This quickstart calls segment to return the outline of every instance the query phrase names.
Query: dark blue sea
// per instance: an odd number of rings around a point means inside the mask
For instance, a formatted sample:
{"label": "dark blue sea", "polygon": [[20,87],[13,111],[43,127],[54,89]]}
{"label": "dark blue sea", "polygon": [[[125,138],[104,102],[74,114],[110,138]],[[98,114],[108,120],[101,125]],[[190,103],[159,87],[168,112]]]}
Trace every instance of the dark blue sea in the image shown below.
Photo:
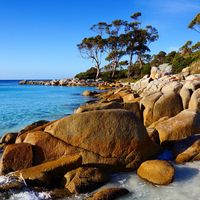
{"label": "dark blue sea", "polygon": [[51,86],[46,86],[18,85],[19,80],[0,80],[0,135],[1,135],[7,132],[14,132],[18,131],[25,126],[39,120],[53,120],[58,119],[72,113],[78,107],[90,99],[81,95],[85,90],[95,90],[95,88],[87,87],[73,87]]}

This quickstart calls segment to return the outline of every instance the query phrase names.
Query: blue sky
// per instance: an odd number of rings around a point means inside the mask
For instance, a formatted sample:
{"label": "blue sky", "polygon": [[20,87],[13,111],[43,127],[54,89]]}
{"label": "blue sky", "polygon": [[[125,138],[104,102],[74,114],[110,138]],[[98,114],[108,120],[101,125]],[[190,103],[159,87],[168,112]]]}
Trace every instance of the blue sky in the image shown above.
{"label": "blue sky", "polygon": [[159,40],[151,45],[151,53],[156,53],[162,50],[166,51],[175,50],[182,45],[185,41],[190,40],[197,42],[200,37],[198,33],[187,28],[188,24],[191,20],[200,10],[200,4],[199,0],[129,0],[0,0],[0,79],[35,79],[71,77],[77,73],[83,71],[92,66],[88,61],[81,58],[76,46],[84,37],[91,36],[93,33],[89,30],[92,25],[100,21],[104,21],[109,22],[118,18],[126,20],[133,13],[138,11],[142,12],[142,16],[141,20],[144,25],[150,24],[157,28],[160,36]]}

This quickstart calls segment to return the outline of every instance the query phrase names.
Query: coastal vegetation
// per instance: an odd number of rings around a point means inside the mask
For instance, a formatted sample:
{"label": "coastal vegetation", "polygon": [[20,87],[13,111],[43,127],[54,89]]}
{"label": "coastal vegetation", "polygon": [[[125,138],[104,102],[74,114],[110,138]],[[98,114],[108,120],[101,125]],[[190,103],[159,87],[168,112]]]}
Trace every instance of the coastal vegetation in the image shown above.
{"label": "coastal vegetation", "polygon": [[[126,78],[138,79],[147,74],[150,74],[151,67],[155,66],[157,67],[162,64],[167,63],[172,66],[172,73],[179,73],[182,69],[191,65],[191,64],[200,60],[200,42],[194,43],[190,40],[188,41],[176,51],[167,52],[161,51],[153,55],[150,54],[150,44],[156,41],[159,37],[157,29],[150,25],[144,27],[140,21],[141,13],[137,12],[130,17],[131,21],[115,20],[111,23],[101,22],[92,26],[91,30],[98,34],[93,37],[84,38],[80,44],[77,45],[83,58],[91,60],[93,64],[91,68],[84,72],[79,73],[74,77],[81,79],[94,79],[100,78],[104,80],[110,80]],[[191,28],[200,33],[200,14],[197,14],[187,27]]]}

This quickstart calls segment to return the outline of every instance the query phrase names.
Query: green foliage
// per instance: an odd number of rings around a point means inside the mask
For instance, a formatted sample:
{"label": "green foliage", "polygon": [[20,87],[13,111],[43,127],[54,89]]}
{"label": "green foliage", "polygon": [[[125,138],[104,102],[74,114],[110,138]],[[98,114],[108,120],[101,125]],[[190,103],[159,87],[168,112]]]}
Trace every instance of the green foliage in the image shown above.
{"label": "green foliage", "polygon": [[95,79],[96,77],[96,68],[93,67],[91,68],[85,72],[82,72],[76,75],[75,78],[84,79]]}
{"label": "green foliage", "polygon": [[190,23],[188,26],[190,29],[193,29],[200,33],[200,13],[198,13]]}
{"label": "green foliage", "polygon": [[146,65],[145,63],[141,69],[141,75],[144,76],[142,75],[150,74],[151,68],[151,67],[150,63],[147,63]]}
{"label": "green foliage", "polygon": [[187,67],[194,61],[196,60],[191,56],[185,57],[184,57],[179,53],[177,53],[174,58],[172,64],[173,68],[173,72],[176,73],[177,73],[181,72],[183,68]]}

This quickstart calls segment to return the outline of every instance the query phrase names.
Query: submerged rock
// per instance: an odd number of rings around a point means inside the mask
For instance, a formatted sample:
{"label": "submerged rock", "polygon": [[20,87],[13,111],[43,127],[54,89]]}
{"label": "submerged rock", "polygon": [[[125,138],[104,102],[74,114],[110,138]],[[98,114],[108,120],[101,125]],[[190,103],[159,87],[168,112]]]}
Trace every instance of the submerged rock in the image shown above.
{"label": "submerged rock", "polygon": [[141,164],[137,171],[137,173],[141,178],[146,180],[154,184],[162,185],[166,185],[172,182],[174,175],[175,170],[174,170],[173,166],[168,163],[167,161],[159,160],[148,160],[150,161],[145,161],[145,162]]}

